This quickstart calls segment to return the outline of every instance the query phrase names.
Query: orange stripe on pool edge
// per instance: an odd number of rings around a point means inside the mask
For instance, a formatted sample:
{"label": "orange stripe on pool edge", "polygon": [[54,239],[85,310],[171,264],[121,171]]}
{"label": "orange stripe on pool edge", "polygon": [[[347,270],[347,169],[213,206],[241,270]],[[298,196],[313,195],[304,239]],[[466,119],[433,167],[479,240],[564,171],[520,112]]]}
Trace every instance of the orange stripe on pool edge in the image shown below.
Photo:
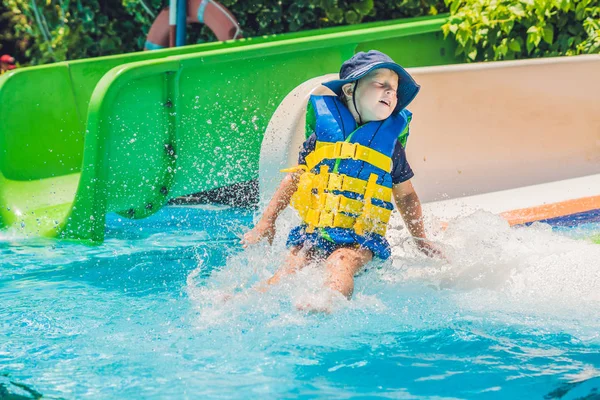
{"label": "orange stripe on pool edge", "polygon": [[511,226],[521,224],[570,215],[593,210],[600,209],[600,196],[592,196],[555,203],[504,212],[499,215],[507,220]]}

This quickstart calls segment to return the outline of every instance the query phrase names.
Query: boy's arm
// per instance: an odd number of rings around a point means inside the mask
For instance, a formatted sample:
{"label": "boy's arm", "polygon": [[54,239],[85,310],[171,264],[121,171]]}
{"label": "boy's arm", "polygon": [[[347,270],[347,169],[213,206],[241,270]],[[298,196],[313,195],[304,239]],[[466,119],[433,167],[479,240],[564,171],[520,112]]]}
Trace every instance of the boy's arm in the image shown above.
{"label": "boy's arm", "polygon": [[443,257],[439,249],[433,246],[427,239],[424,227],[421,203],[415,190],[410,180],[406,180],[393,186],[392,190],[396,204],[408,229],[411,236],[412,236],[420,250],[427,255],[432,256],[434,255]]}
{"label": "boy's arm", "polygon": [[[297,189],[298,182],[302,171],[288,173],[282,181],[265,210],[260,220],[253,229],[245,234],[242,243],[244,247],[251,244],[255,244],[265,237],[271,243],[275,234],[275,222],[280,213],[289,205],[292,195]],[[299,155],[298,165],[306,165],[305,156],[315,149],[316,142],[315,127],[316,123],[316,119],[313,107],[310,100],[307,105],[305,124],[307,139],[304,143]]]}
{"label": "boy's arm", "polygon": [[299,178],[302,172],[291,172],[286,175],[277,189],[265,210],[261,218],[254,228],[245,234],[242,241],[244,247],[258,242],[266,237],[270,244],[275,236],[275,222],[280,213],[287,207],[293,194],[297,188]]}
{"label": "boy's arm", "polygon": [[261,221],[274,224],[279,215],[289,204],[292,196],[297,188],[299,178],[303,171],[298,172],[292,172],[287,174],[274,194],[263,214]]}
{"label": "boy's arm", "polygon": [[408,180],[394,185],[392,190],[396,204],[409,231],[412,237],[424,239],[426,238],[423,221],[421,204],[417,194],[410,180]]}

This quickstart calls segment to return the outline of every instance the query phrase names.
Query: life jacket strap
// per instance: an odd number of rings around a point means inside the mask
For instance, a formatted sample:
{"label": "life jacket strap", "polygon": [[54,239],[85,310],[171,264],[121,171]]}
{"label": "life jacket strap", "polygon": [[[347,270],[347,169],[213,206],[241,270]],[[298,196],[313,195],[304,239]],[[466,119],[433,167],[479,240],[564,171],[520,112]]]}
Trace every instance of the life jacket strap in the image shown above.
{"label": "life jacket strap", "polygon": [[392,167],[392,162],[391,158],[375,150],[357,143],[337,142],[324,145],[317,145],[314,151],[307,155],[306,160],[307,169],[311,170],[325,159],[350,159],[362,161],[370,164],[386,172],[390,172]]}
{"label": "life jacket strap", "polygon": [[303,165],[298,165],[293,167],[282,169],[281,168],[280,172],[288,173],[292,173],[302,171],[306,172],[308,170],[307,166]]}
{"label": "life jacket strap", "polygon": [[[358,178],[354,178],[343,174],[336,174],[330,173],[328,177],[327,189],[330,191],[346,191],[356,193],[361,195],[365,195],[367,188],[368,181],[363,180]],[[391,202],[392,194],[392,189],[375,183],[372,192],[371,197],[387,202]]]}
{"label": "life jacket strap", "polygon": [[387,223],[382,220],[368,219],[363,220],[358,224],[357,218],[340,213],[330,212],[322,210],[318,210],[310,209],[304,221],[308,226],[305,232],[310,233],[314,232],[315,228],[323,228],[327,227],[334,228],[340,228],[353,229],[357,234],[362,235],[366,233],[375,233],[384,237],[387,229]]}
{"label": "life jacket strap", "polygon": [[376,189],[377,174],[371,174],[368,181],[364,198],[364,204],[361,215],[356,220],[354,227],[355,232],[359,235],[362,235],[366,232],[371,232],[376,229],[380,229],[380,225],[384,223],[383,228],[384,235],[387,228],[387,224],[391,216],[391,211],[377,206],[372,203],[373,194],[375,193]]}

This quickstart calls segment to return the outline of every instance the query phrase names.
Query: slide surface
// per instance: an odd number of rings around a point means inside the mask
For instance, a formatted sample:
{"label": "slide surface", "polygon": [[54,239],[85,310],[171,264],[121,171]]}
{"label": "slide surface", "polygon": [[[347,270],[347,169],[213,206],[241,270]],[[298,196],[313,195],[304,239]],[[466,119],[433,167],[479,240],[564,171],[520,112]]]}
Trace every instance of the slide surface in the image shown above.
{"label": "slide surface", "polygon": [[116,212],[128,218],[142,218],[155,212],[172,198],[249,181],[257,178],[260,147],[265,129],[272,114],[285,95],[299,84],[313,77],[337,71],[342,62],[357,51],[375,49],[383,50],[407,67],[448,64],[455,63],[453,42],[444,40],[440,29],[446,17],[433,17],[344,27],[102,58],[61,63],[12,71],[0,77],[0,228],[27,235],[70,238],[99,242],[103,240],[106,212]]}
{"label": "slide surface", "polygon": [[[503,215],[511,225],[563,218],[565,223],[571,218],[584,223],[586,218],[597,221],[600,207],[600,61],[600,54],[572,57],[414,68],[409,70],[423,89],[409,107],[413,115],[407,147],[408,160],[415,173],[414,184],[427,212],[445,221],[480,210]],[[260,158],[260,183],[262,202],[268,200],[283,175],[278,170],[295,165],[299,149],[304,139],[304,117],[309,94],[327,94],[328,90],[320,84],[336,76],[327,75],[303,83],[288,95],[277,109],[266,131]]]}

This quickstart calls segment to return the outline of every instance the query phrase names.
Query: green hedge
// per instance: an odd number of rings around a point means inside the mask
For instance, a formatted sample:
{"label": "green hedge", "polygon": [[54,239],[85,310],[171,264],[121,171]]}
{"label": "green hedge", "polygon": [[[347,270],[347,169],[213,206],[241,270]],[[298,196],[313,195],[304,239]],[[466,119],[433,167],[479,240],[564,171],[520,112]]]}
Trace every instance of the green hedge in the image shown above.
{"label": "green hedge", "polygon": [[28,46],[28,42],[25,40],[19,40],[14,31],[14,26],[19,23],[18,17],[10,10],[6,7],[2,1],[0,1],[0,54],[14,54],[17,52],[24,52]]}
{"label": "green hedge", "polygon": [[[444,0],[354,0],[267,0],[259,2],[252,0],[221,0],[222,4],[229,8],[239,21],[247,37],[366,22],[436,14],[451,11],[452,15],[449,23],[444,26],[445,35],[456,37],[459,46],[457,51],[468,61],[474,61],[576,54],[598,52],[600,47],[599,0]],[[35,64],[137,51],[143,48],[147,32],[159,11],[168,4],[167,0],[2,0],[4,8],[0,14],[0,38],[16,51],[13,55],[22,65]],[[188,29],[188,44],[215,40],[208,28],[195,25]]]}
{"label": "green hedge", "polygon": [[458,43],[457,54],[462,55],[466,61],[482,61],[596,53],[600,52],[600,0],[446,0],[451,12],[451,18],[443,28],[445,35],[454,37]]}
{"label": "green hedge", "polygon": [[[13,55],[24,65],[35,64],[136,51],[143,49],[147,33],[158,12],[168,4],[168,0],[1,0],[14,16],[11,30],[22,40],[30,44],[25,51]],[[269,0],[258,2],[254,0],[221,0],[222,4],[232,11],[242,26],[244,36],[248,37],[380,20],[435,14],[446,11],[443,0],[411,0],[379,1],[367,0],[355,1],[333,0]],[[188,43],[198,43],[215,40],[208,27],[195,25],[188,29]]]}
{"label": "green hedge", "polygon": [[12,55],[23,64],[37,64],[133,51],[137,49],[137,38],[143,26],[136,22],[134,18],[127,14],[120,0],[3,0],[5,6],[9,8],[15,17],[16,22],[13,27],[14,35],[30,43],[24,52]]}

